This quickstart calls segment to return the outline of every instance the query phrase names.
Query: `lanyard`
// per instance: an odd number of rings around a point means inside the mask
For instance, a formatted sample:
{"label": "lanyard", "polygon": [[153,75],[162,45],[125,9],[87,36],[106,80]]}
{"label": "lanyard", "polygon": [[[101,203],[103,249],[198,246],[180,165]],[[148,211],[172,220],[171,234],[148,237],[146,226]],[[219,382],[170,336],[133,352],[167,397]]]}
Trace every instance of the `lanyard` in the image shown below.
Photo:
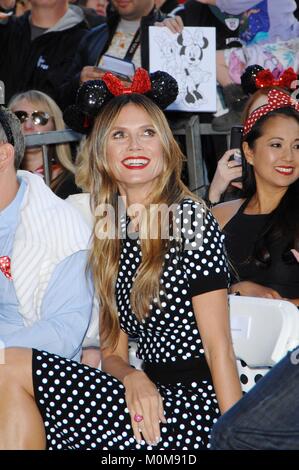
{"label": "lanyard", "polygon": [[141,35],[141,31],[139,27],[135,34],[129,47],[123,60],[131,62],[136,51],[140,44]]}

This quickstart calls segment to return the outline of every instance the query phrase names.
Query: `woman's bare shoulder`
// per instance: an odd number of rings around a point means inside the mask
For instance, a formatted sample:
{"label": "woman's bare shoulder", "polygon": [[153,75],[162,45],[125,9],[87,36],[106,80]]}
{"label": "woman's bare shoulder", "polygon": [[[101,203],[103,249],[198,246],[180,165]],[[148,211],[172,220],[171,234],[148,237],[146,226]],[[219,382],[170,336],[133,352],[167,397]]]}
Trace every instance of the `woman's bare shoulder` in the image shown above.
{"label": "woman's bare shoulder", "polygon": [[243,203],[245,199],[237,199],[218,204],[212,208],[212,212],[214,216],[217,220],[222,229],[237,212]]}

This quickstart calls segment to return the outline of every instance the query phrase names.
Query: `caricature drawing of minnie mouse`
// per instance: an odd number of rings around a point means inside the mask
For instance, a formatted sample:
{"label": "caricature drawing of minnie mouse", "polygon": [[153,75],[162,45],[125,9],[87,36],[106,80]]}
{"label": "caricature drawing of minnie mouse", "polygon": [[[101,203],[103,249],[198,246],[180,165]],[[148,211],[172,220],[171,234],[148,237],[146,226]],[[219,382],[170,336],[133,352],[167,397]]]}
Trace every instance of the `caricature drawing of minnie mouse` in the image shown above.
{"label": "caricature drawing of minnie mouse", "polygon": [[179,75],[180,88],[183,92],[184,100],[187,105],[191,106],[205,103],[204,98],[200,91],[200,85],[210,79],[211,73],[203,70],[200,68],[200,64],[203,58],[203,50],[207,48],[209,44],[208,38],[204,37],[201,31],[197,31],[193,34],[186,30],[178,35],[177,42],[180,47],[179,53],[180,57],[180,77]]}

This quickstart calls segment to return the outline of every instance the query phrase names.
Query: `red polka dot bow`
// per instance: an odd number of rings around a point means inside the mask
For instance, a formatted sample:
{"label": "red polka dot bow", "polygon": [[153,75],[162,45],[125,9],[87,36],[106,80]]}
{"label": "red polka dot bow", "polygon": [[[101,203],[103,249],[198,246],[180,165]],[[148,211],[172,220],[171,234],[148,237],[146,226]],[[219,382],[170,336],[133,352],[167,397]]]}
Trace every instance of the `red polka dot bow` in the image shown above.
{"label": "red polka dot bow", "polygon": [[9,257],[7,256],[2,256],[4,257],[0,257],[0,271],[2,271],[2,272],[7,279],[11,280],[13,279],[11,273],[11,262]]}
{"label": "red polka dot bow", "polygon": [[297,101],[288,94],[280,90],[272,89],[274,90],[270,90],[267,96],[268,98],[268,103],[258,108],[251,113],[246,121],[244,125],[243,131],[243,135],[248,134],[254,125],[262,116],[266,115],[270,112],[280,108],[289,107],[293,108],[299,112],[299,102]]}

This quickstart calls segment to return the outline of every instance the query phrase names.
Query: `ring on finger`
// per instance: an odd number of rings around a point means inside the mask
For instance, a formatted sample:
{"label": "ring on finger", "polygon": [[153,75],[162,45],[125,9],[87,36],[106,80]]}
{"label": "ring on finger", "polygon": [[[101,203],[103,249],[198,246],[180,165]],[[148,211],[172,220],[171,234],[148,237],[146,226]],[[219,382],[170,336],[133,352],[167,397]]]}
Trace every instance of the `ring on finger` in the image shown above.
{"label": "ring on finger", "polygon": [[133,418],[136,423],[138,423],[142,422],[144,418],[143,417],[143,416],[137,413],[136,412]]}

